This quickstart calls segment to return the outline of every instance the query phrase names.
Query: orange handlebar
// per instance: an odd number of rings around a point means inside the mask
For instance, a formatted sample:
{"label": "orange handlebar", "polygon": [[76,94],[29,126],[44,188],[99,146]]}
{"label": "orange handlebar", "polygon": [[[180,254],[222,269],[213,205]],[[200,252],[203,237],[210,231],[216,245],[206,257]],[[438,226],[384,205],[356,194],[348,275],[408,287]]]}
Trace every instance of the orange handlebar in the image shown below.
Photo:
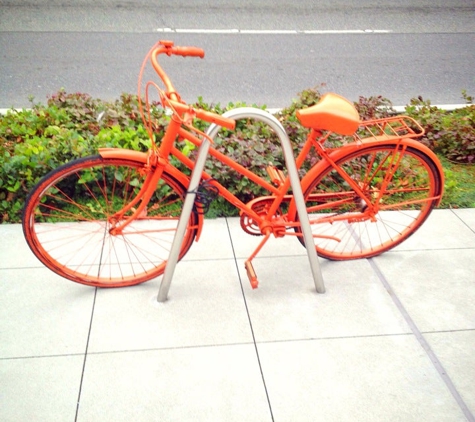
{"label": "orange handlebar", "polygon": [[202,49],[195,47],[175,47],[172,41],[160,41],[159,46],[154,49],[151,54],[151,61],[154,68],[157,73],[162,80],[166,88],[167,93],[171,94],[172,99],[177,99],[175,88],[166,74],[159,64],[157,58],[158,54],[166,54],[169,56],[174,55],[178,55],[184,57],[189,56],[194,57],[198,57],[203,58],[205,53]]}
{"label": "orange handlebar", "polygon": [[165,41],[161,40],[157,47],[153,48],[150,54],[151,62],[155,70],[164,83],[166,89],[166,93],[170,103],[176,110],[182,113],[189,111],[193,111],[197,117],[203,120],[231,129],[235,129],[235,122],[233,119],[225,118],[218,114],[203,110],[191,108],[189,105],[183,103],[176,92],[174,86],[165,72],[159,64],[157,58],[158,54],[177,55],[185,57],[190,56],[203,58],[205,53],[201,48],[193,47],[175,47],[173,41]]}

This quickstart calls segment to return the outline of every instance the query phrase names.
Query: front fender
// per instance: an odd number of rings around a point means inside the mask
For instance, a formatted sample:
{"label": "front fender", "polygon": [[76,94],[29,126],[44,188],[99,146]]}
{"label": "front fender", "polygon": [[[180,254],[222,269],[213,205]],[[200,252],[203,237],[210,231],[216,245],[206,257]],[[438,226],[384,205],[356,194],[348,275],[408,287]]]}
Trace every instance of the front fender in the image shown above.
{"label": "front fender", "polygon": [[[104,158],[126,159],[144,164],[148,164],[148,153],[120,148],[99,148],[99,154]],[[167,163],[163,171],[181,183],[184,188],[188,190],[189,182],[189,178],[177,169],[168,163]],[[203,227],[203,215],[198,212],[198,228],[195,236],[195,240],[198,241]]]}
{"label": "front fender", "polygon": [[[444,184],[444,174],[442,166],[438,158],[434,152],[417,140],[409,138],[384,139],[384,144],[397,145],[403,143],[407,146],[417,149],[430,158],[436,166],[441,182],[440,193],[440,197],[437,203],[438,206],[441,200]],[[381,140],[377,140],[373,138],[366,138],[357,143],[352,143],[337,149],[329,154],[330,159],[335,162],[336,162],[348,154],[357,150],[375,145],[382,145]],[[326,169],[329,165],[326,160],[321,160],[313,167],[309,171],[301,180],[302,192],[305,192],[316,177],[318,175]],[[295,221],[296,215],[296,207],[295,202],[293,199],[289,205],[288,216],[290,221]]]}
{"label": "front fender", "polygon": [[147,164],[148,154],[143,152],[125,149],[117,148],[99,148],[98,152],[103,158],[122,159],[127,159],[133,161],[139,162],[145,164]]}

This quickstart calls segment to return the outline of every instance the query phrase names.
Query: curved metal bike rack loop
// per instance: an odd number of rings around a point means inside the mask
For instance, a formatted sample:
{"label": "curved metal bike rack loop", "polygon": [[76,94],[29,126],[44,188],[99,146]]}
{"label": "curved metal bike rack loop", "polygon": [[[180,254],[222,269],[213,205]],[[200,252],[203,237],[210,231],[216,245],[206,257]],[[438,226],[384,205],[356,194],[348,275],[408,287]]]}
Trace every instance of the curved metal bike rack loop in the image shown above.
{"label": "curved metal bike rack loop", "polygon": [[[242,107],[225,112],[223,116],[236,120],[248,118],[259,120],[271,127],[280,139],[282,146],[286,165],[300,221],[304,239],[306,245],[313,245],[313,238],[295,161],[288,136],[280,122],[271,114],[263,110],[249,107]],[[191,175],[189,186],[178,225],[157,298],[158,302],[164,302],[167,298],[173,275],[178,259],[179,252],[194,203],[195,195],[194,191],[198,188],[210,146],[210,141],[206,138],[200,146],[196,162]],[[306,248],[315,286],[318,293],[325,293],[325,288],[315,248]],[[213,140],[221,127],[213,123],[207,130],[207,135]]]}

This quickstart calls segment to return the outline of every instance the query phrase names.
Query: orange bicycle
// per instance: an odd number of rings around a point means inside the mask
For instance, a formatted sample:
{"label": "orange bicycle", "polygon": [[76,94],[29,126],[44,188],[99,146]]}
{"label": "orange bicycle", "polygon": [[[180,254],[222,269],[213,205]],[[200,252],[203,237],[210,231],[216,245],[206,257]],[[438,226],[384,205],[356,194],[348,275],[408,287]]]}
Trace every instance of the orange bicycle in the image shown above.
{"label": "orange bicycle", "polygon": [[[161,54],[203,57],[204,51],[195,47],[179,47],[168,41],[161,41],[152,48],[145,58],[139,81],[139,97],[143,70],[149,58],[166,89],[162,90],[151,81],[146,84],[144,107],[139,100],[143,119],[152,143],[148,153],[114,148],[100,149],[97,155],[81,158],[65,164],[46,175],[29,194],[23,212],[22,224],[27,243],[39,260],[57,274],[78,283],[104,287],[130,286],[163,275],[189,183],[189,175],[173,164],[193,170],[194,162],[177,147],[177,140],[186,140],[199,148],[205,138],[213,142],[221,126],[232,130],[236,123],[236,113],[220,115],[187,105],[180,97],[156,57]],[[318,255],[333,260],[341,260],[373,257],[398,245],[418,229],[441,199],[443,191],[443,170],[435,154],[417,140],[425,132],[416,121],[404,116],[362,122],[353,104],[338,95],[329,93],[324,95],[318,104],[296,112],[300,123],[310,129],[306,142],[296,158],[296,166],[304,175],[300,181]],[[288,175],[283,170],[269,165],[266,177],[257,175],[219,151],[211,145],[209,154],[267,191],[268,195],[244,203],[204,171],[202,176],[180,249],[178,259],[185,255],[195,239],[199,239],[203,224],[203,208],[213,194],[219,195],[239,209],[242,227],[248,234],[265,236],[245,264],[252,286],[257,288],[257,279],[251,262],[270,236],[281,237],[292,234],[306,247]],[[162,105],[170,111],[170,120],[164,136],[158,144],[154,140],[154,126],[148,92],[152,86],[158,89]],[[327,141],[335,134],[351,136],[353,141],[331,149]],[[304,164],[312,148],[321,159],[307,171]],[[194,118],[213,123],[207,133],[200,132],[193,124]]]}

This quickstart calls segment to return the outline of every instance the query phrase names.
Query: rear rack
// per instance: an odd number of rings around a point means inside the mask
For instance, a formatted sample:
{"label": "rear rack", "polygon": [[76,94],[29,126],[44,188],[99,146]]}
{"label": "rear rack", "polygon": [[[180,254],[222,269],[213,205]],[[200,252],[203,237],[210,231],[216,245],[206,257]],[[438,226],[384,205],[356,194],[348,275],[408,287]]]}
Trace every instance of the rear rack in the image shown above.
{"label": "rear rack", "polygon": [[395,116],[393,117],[363,121],[357,131],[353,136],[355,141],[360,141],[363,139],[372,138],[378,140],[385,140],[404,137],[407,138],[414,138],[421,137],[425,132],[418,122],[407,116]]}

